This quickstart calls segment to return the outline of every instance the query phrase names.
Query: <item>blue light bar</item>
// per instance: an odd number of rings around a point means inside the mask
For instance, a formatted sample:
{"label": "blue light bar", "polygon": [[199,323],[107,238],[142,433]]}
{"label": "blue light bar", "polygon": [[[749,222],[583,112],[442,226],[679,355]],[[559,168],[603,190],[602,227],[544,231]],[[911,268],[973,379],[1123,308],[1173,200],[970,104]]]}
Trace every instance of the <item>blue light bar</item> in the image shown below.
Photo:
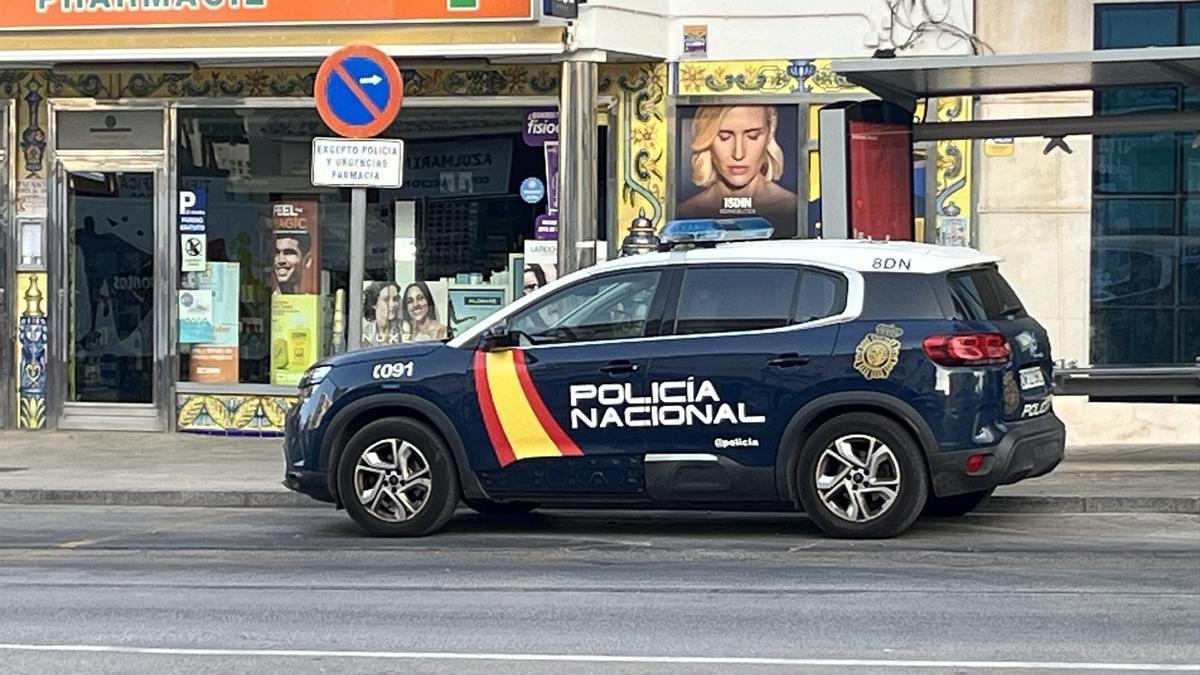
{"label": "blue light bar", "polygon": [[771,239],[774,229],[769,221],[761,217],[745,217],[724,219],[692,219],[671,221],[664,226],[660,235],[662,246],[671,246],[685,244],[700,244]]}

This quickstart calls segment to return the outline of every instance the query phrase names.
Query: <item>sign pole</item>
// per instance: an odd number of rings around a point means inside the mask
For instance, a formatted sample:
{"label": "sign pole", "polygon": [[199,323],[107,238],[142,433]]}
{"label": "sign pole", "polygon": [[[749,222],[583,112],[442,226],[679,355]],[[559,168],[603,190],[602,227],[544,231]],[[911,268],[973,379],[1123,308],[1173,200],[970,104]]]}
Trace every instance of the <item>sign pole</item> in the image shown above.
{"label": "sign pole", "polygon": [[366,208],[367,196],[365,188],[352,188],[351,193],[350,245],[350,261],[348,299],[348,351],[360,348],[362,343],[363,283],[365,275],[366,223]]}

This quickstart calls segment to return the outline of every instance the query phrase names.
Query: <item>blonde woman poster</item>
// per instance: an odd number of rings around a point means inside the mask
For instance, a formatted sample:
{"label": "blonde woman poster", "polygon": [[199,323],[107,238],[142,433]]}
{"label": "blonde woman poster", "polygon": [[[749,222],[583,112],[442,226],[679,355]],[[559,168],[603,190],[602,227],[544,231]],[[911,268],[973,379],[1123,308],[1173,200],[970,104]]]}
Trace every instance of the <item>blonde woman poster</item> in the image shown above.
{"label": "blonde woman poster", "polygon": [[797,236],[798,198],[798,110],[793,106],[753,105],[730,105],[726,106],[699,106],[679,109],[679,158],[675,219],[760,216],[769,220],[774,228],[773,238],[791,238]]}

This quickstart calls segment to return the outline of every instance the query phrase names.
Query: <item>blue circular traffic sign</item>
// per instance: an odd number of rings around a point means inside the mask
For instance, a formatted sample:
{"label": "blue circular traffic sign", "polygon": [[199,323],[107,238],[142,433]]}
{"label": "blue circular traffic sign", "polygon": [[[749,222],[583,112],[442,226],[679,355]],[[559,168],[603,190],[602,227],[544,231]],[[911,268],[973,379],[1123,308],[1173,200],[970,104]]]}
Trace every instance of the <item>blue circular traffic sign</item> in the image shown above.
{"label": "blue circular traffic sign", "polygon": [[314,86],[314,94],[319,114],[332,131],[342,136],[356,138],[366,138],[376,136],[391,125],[399,111],[403,100],[403,80],[399,69],[391,58],[378,49],[365,45],[351,45],[338,50],[323,62],[318,72]]}
{"label": "blue circular traffic sign", "polygon": [[528,177],[520,184],[520,194],[523,200],[528,203],[533,204],[540,202],[545,197],[545,187],[543,182],[537,177]]}

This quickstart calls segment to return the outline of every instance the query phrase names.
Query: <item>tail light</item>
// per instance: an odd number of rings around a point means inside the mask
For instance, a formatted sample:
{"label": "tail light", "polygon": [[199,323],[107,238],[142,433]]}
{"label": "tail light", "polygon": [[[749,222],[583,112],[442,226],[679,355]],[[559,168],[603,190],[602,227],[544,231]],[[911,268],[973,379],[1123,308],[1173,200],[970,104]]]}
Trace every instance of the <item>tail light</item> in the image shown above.
{"label": "tail light", "polygon": [[971,333],[965,334],[932,335],[926,338],[923,344],[925,353],[935,363],[945,366],[977,366],[1007,363],[1011,356],[1011,351],[1007,340],[1004,335],[997,333]]}

